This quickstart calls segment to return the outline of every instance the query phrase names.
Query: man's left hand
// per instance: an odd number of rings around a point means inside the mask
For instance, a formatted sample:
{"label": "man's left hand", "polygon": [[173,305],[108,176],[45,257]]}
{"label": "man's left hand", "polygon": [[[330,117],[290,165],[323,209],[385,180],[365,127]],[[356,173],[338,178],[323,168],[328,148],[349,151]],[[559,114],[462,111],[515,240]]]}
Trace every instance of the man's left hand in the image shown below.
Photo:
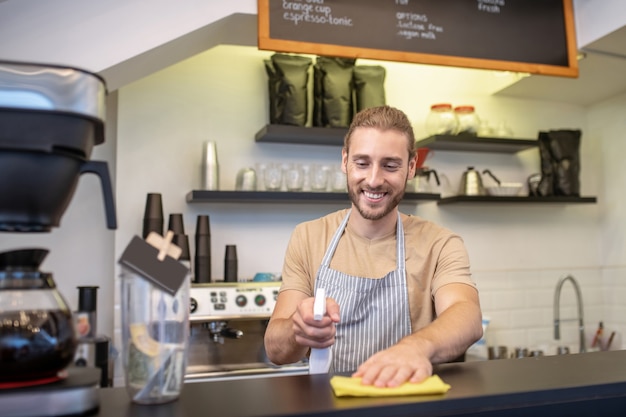
{"label": "man's left hand", "polygon": [[379,352],[373,355],[361,365],[352,376],[362,378],[362,384],[367,385],[373,385],[377,387],[397,387],[408,381],[413,383],[417,383],[421,382],[432,375],[433,369],[431,362],[427,356],[416,351],[416,348],[410,344],[401,342],[385,350]]}

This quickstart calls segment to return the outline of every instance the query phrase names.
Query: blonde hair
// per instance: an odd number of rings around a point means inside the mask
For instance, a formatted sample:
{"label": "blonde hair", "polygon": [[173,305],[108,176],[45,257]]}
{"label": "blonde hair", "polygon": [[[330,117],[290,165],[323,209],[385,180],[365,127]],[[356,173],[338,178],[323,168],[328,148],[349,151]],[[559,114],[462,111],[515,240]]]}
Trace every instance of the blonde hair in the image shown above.
{"label": "blonde hair", "polygon": [[348,153],[351,137],[355,129],[362,127],[374,128],[382,131],[391,130],[397,131],[405,135],[407,139],[407,149],[409,153],[409,160],[413,158],[416,152],[415,143],[415,138],[412,126],[405,113],[398,109],[387,105],[383,106],[366,108],[355,115],[351,123],[348,131],[344,139],[344,150]]}

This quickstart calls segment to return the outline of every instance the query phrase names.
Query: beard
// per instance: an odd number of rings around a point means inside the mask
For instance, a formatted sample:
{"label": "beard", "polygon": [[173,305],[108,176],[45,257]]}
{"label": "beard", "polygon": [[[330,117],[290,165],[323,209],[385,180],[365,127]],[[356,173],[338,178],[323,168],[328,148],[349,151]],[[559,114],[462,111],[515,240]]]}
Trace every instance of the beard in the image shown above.
{"label": "beard", "polygon": [[353,187],[348,183],[347,185],[349,197],[353,205],[357,210],[361,216],[363,218],[367,220],[379,220],[394,211],[394,210],[399,204],[405,193],[405,187],[404,187],[383,205],[382,206],[378,203],[373,205],[363,201],[362,196],[362,191],[357,187]]}

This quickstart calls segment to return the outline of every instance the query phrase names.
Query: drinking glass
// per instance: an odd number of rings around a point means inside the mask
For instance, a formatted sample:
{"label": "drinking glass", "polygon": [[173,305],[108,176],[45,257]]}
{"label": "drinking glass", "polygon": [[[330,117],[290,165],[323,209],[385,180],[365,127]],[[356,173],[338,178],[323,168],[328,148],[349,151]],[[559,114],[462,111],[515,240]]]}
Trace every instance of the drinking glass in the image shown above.
{"label": "drinking glass", "polygon": [[302,191],[304,183],[304,170],[300,164],[291,164],[286,167],[285,172],[285,179],[286,187],[288,191]]}
{"label": "drinking glass", "polygon": [[331,188],[333,192],[346,192],[347,188],[346,185],[346,174],[342,170],[341,165],[337,165],[333,167],[331,175]]}
{"label": "drinking glass", "polygon": [[326,191],[328,187],[330,167],[326,165],[320,164],[315,164],[311,166],[310,173],[310,185],[312,191]]}
{"label": "drinking glass", "polygon": [[256,173],[257,177],[257,189],[260,190],[264,189],[265,186],[264,181],[264,174],[268,164],[264,162],[258,162],[254,164],[254,169]]}
{"label": "drinking glass", "polygon": [[264,179],[265,189],[269,191],[277,191],[281,190],[283,183],[283,169],[281,165],[276,163],[269,163],[265,168],[264,173]]}

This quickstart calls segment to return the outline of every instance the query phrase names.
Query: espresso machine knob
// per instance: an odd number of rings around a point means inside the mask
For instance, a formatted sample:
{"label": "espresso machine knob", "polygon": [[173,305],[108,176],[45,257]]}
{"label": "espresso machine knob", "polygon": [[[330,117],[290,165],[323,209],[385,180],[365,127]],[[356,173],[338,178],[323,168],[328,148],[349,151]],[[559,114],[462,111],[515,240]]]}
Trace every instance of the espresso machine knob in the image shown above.
{"label": "espresso machine knob", "polygon": [[258,294],[255,298],[255,303],[257,306],[261,306],[261,307],[265,305],[267,300],[265,296],[261,294]]}
{"label": "espresso machine knob", "polygon": [[240,295],[236,297],[235,301],[237,306],[242,307],[244,307],[247,303],[247,299],[244,295]]}

